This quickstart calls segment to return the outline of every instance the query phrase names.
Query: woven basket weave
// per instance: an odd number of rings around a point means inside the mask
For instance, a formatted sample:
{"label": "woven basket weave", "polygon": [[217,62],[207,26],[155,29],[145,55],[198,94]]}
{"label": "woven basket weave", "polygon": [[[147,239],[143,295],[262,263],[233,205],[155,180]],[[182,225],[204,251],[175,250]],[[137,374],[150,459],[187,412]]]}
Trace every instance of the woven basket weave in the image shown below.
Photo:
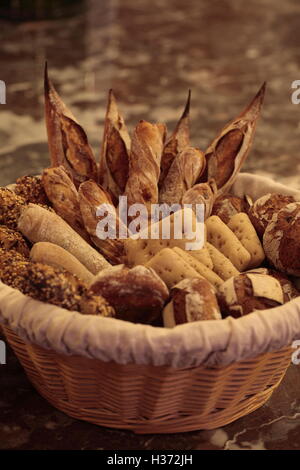
{"label": "woven basket weave", "polygon": [[289,347],[261,355],[253,359],[237,362],[222,368],[210,368],[200,367],[177,369],[171,367],[130,364],[125,365],[77,356],[61,355],[32,344],[26,344],[7,327],[3,327],[6,337],[24,368],[32,383],[42,396],[54,406],[72,417],[109,427],[130,429],[137,433],[172,433],[190,431],[200,429],[211,429],[223,426],[255,410],[265,403],[280,383],[290,362],[292,352]]}
{"label": "woven basket weave", "polygon": [[[16,354],[35,388],[54,406],[72,417],[108,427],[130,429],[137,433],[171,433],[216,428],[227,424],[255,410],[265,403],[280,383],[291,360],[292,353],[291,344],[293,340],[300,337],[300,297],[285,305],[268,311],[256,312],[237,320],[230,319],[184,325],[169,331],[148,326],[134,325],[112,319],[84,316],[35,301],[0,283],[0,322],[6,338]],[[235,194],[242,195],[242,187],[247,187],[247,193],[258,197],[263,182],[264,192],[275,183],[254,177],[240,176],[235,187]],[[293,192],[300,199],[300,192]],[[291,193],[290,188],[283,192]]]}

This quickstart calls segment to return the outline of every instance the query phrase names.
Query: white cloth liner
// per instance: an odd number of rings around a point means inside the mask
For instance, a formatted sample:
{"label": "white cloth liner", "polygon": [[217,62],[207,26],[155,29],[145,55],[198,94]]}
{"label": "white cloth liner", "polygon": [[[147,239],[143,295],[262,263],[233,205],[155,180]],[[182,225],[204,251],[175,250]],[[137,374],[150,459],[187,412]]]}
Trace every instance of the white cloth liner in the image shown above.
{"label": "white cloth liner", "polygon": [[[35,343],[47,349],[52,349],[61,354],[77,355],[125,364],[129,363],[163,365],[181,368],[202,365],[209,366],[223,366],[289,345],[296,339],[300,339],[300,297],[282,306],[267,310],[257,311],[238,319],[229,318],[222,320],[195,322],[178,326],[172,329],[167,329],[132,323],[114,319],[81,314],[37,301],[0,282],[0,322],[8,326],[27,342]],[[242,196],[246,193],[254,199],[268,192],[279,192],[293,195],[300,201],[300,191],[290,189],[267,178],[244,173],[238,177],[233,187],[233,193]]]}

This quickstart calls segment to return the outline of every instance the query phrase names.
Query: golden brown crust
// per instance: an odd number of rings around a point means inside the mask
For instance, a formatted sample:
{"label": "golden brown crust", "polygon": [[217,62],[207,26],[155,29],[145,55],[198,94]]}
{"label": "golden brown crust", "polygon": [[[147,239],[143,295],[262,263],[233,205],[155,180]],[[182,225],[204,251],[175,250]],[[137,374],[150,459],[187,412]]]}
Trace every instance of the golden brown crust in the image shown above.
{"label": "golden brown crust", "polygon": [[163,182],[159,195],[159,199],[161,203],[171,204],[176,203],[180,203],[186,191],[193,187],[203,172],[205,167],[205,158],[203,152],[193,147],[185,147],[184,150],[175,157]]}
{"label": "golden brown crust", "polygon": [[213,179],[205,183],[200,183],[195,185],[190,189],[185,192],[182,198],[182,204],[191,204],[194,211],[196,214],[196,204],[204,204],[204,219],[206,220],[211,214],[212,209],[216,196],[217,192],[217,188],[214,180]]}
{"label": "golden brown crust", "polygon": [[84,226],[84,225],[80,210],[79,199],[78,193],[76,188],[63,166],[57,167],[48,168],[43,171],[42,180],[46,193],[56,212],[83,238],[90,243],[90,238]]}
{"label": "golden brown crust", "polygon": [[125,194],[128,199],[128,206],[137,203],[144,204],[150,213],[151,205],[158,202],[158,181],[160,173],[160,165],[163,146],[162,130],[160,125],[155,124],[151,124],[145,121],[140,121],[135,130],[132,139],[131,151],[129,161],[129,176],[125,190]]}
{"label": "golden brown crust", "polygon": [[24,198],[27,203],[34,203],[49,206],[50,202],[45,192],[43,184],[41,178],[38,176],[30,176],[26,175],[17,179],[14,191],[16,194]]}
{"label": "golden brown crust", "polygon": [[72,177],[75,185],[78,186],[82,182],[91,178],[97,180],[97,166],[90,146],[86,135],[83,129],[78,123],[72,114],[67,108],[57,93],[53,85],[49,80],[46,65],[45,70],[45,80],[44,84],[45,90],[45,114],[51,162],[51,166],[56,166],[63,165]]}
{"label": "golden brown crust", "polygon": [[124,193],[125,187],[128,179],[129,167],[129,154],[131,142],[124,120],[118,109],[116,99],[111,89],[109,92],[106,116],[105,121],[100,161],[99,176],[99,182],[110,194],[116,203],[119,196]]}
{"label": "golden brown crust", "polygon": [[[175,325],[202,320],[208,320],[221,319],[221,316],[214,289],[210,283],[205,279],[196,278],[192,279],[185,279],[172,288],[170,292],[170,301],[172,305],[172,312],[169,308],[165,308],[164,315],[165,323],[174,322]],[[165,311],[169,311],[171,318],[165,315]]]}
{"label": "golden brown crust", "polygon": [[288,204],[295,202],[295,199],[291,196],[281,194],[277,193],[269,193],[256,200],[249,210],[248,215],[260,238],[262,238],[266,228],[268,224],[271,220],[274,214]]}
{"label": "golden brown crust", "polygon": [[[93,242],[107,259],[114,264],[119,264],[125,261],[125,255],[124,240],[117,237],[121,223],[117,215],[115,208],[109,195],[101,186],[97,185],[98,184],[91,180],[84,183],[82,183],[79,189],[79,199],[80,209],[85,227]],[[101,239],[97,236],[97,223],[105,217],[97,216],[97,208],[105,203],[110,215],[116,223],[116,238],[112,239],[111,238]]]}
{"label": "golden brown crust", "polygon": [[[248,314],[256,310],[262,310],[272,308],[281,305],[284,301],[284,297],[281,285],[276,279],[272,281],[272,277],[266,274],[257,273],[253,272],[243,273],[230,279],[223,284],[219,290],[218,295],[218,300],[223,318],[230,315],[237,318]],[[259,292],[255,292],[255,278],[257,278],[257,283],[259,283]]]}
{"label": "golden brown crust", "polygon": [[249,206],[246,200],[238,197],[231,194],[225,194],[218,197],[215,201],[212,210],[212,215],[218,215],[222,221],[227,224],[232,216],[238,213],[243,212],[248,212]]}
{"label": "golden brown crust", "polygon": [[266,228],[263,238],[263,244],[266,255],[271,264],[276,268],[284,273],[296,276],[300,276],[300,202],[295,202],[285,206],[278,212],[273,214],[273,216]]}
{"label": "golden brown crust", "polygon": [[121,265],[105,270],[99,274],[90,288],[90,291],[103,296],[114,308],[116,312],[117,318],[138,323],[152,323],[160,316],[164,304],[168,297],[168,290],[165,284],[156,274],[153,270],[142,266],[137,266],[131,269]]}
{"label": "golden brown crust", "polygon": [[29,250],[30,252],[29,246],[27,242],[20,232],[10,229],[6,226],[0,225],[0,247],[6,250],[14,250],[22,255],[27,258],[29,257]]}
{"label": "golden brown crust", "polygon": [[178,154],[182,152],[184,148],[190,144],[189,117],[189,113],[191,93],[189,89],[187,101],[182,115],[178,122],[174,131],[164,146],[161,161],[161,166],[159,182],[159,186],[161,187],[165,179],[174,160]]}
{"label": "golden brown crust", "polygon": [[115,311],[113,307],[109,305],[109,303],[102,296],[94,294],[88,290],[81,296],[80,303],[80,309],[81,313],[91,315],[99,315],[105,317],[115,317]]}
{"label": "golden brown crust", "polygon": [[22,207],[26,207],[26,202],[24,198],[16,194],[12,191],[6,188],[0,188],[0,224],[5,225],[11,229],[16,230],[18,225],[18,219],[19,219]]}
{"label": "golden brown crust", "polygon": [[215,138],[206,151],[205,155],[207,162],[207,170],[202,176],[201,181],[204,182],[210,178],[214,178],[218,188],[219,195],[226,193],[230,189],[248,154],[253,138],[257,121],[260,113],[265,91],[265,84],[264,84],[247,108],[238,116],[223,128],[219,135]]}

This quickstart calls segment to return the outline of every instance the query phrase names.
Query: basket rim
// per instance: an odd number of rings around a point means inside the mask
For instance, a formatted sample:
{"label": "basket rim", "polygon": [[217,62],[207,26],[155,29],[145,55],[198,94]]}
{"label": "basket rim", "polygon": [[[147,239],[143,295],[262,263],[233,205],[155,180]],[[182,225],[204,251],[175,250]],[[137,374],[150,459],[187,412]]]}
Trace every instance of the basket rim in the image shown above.
{"label": "basket rim", "polygon": [[[55,351],[62,354],[84,356],[124,364],[128,363],[162,365],[175,367],[212,366],[222,366],[289,346],[293,340],[300,338],[300,296],[279,307],[257,311],[237,319],[230,317],[220,320],[195,322],[176,326],[172,329],[136,324],[113,318],[107,318],[81,314],[35,300],[0,282],[0,322],[8,326],[24,340]],[[242,172],[233,187],[233,193],[240,196],[245,186],[250,197],[257,197],[262,185],[264,193],[280,191],[295,195],[300,201],[300,192],[275,182],[267,178]]]}

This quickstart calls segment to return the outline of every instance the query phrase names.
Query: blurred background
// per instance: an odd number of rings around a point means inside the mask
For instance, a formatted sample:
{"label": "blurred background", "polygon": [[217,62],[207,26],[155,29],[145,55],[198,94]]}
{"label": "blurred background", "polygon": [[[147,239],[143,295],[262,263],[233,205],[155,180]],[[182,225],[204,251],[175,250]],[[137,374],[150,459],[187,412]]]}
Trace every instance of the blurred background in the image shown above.
{"label": "blurred background", "polygon": [[221,127],[247,104],[265,79],[268,85],[262,117],[258,125],[255,141],[244,170],[275,177],[279,181],[300,187],[300,106],[291,103],[291,83],[300,78],[300,2],[296,0],[254,0],[247,2],[236,0],[80,0],[73,1],[20,0],[0,1],[0,79],[6,83],[6,104],[0,105],[0,186],[13,181],[20,175],[37,173],[48,164],[48,152],[43,112],[43,67],[47,58],[50,76],[62,97],[85,129],[95,153],[99,154],[108,88],[113,88],[130,130],[141,119],[165,121],[171,132],[183,109],[188,89],[192,89],[191,125],[192,143],[204,150]]}

